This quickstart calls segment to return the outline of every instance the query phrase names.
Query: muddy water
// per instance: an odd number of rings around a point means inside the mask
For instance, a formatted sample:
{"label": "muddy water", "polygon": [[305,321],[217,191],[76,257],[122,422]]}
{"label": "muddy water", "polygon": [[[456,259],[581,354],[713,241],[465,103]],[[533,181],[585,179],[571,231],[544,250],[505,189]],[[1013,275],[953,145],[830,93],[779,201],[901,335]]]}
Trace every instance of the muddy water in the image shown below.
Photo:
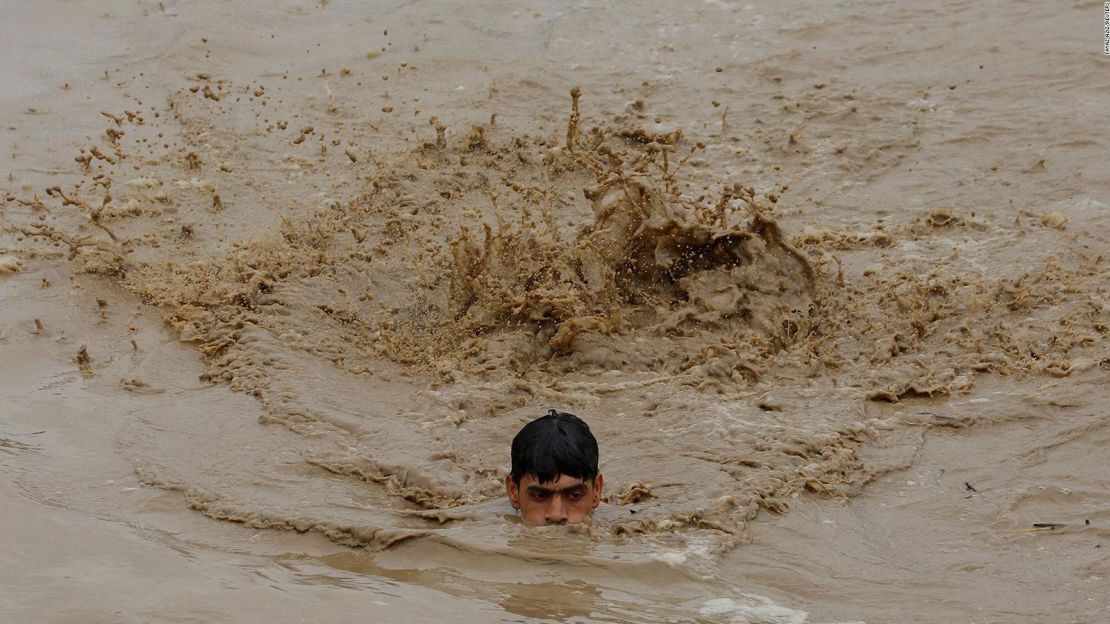
{"label": "muddy water", "polygon": [[[325,620],[364,614],[391,619],[785,622],[1018,621],[1098,622],[1107,619],[1106,438],[1108,172],[1100,114],[1109,98],[1096,42],[1098,5],[881,4],[650,4],[637,8],[533,4],[126,3],[41,3],[4,22],[5,192],[0,250],[3,510],[4,614],[15,621]],[[498,493],[512,433],[551,406],[581,414],[599,435],[608,499],[592,527],[527,529],[510,514]]]}

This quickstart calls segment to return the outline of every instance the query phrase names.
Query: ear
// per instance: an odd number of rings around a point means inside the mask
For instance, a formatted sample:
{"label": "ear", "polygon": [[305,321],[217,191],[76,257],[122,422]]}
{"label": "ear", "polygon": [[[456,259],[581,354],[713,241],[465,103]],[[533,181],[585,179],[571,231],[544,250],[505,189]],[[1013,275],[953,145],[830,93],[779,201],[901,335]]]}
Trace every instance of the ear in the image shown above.
{"label": "ear", "polygon": [[520,509],[519,490],[518,483],[517,485],[510,474],[505,477],[505,486],[507,495],[511,505],[514,509]]}
{"label": "ear", "polygon": [[594,495],[593,508],[597,508],[599,506],[601,498],[601,494],[604,480],[602,474],[598,474],[594,481]]}

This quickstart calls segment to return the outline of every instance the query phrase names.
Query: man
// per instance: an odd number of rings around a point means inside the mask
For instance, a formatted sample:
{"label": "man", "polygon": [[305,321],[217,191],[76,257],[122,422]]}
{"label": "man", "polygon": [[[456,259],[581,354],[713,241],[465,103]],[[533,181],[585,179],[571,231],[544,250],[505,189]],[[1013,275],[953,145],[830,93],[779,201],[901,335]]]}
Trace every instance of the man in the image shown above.
{"label": "man", "polygon": [[505,479],[505,486],[511,504],[528,524],[537,525],[582,522],[588,520],[600,503],[603,478],[598,469],[598,445],[587,424],[573,414],[551,410],[547,414],[525,425],[513,439],[511,447],[511,472]]}

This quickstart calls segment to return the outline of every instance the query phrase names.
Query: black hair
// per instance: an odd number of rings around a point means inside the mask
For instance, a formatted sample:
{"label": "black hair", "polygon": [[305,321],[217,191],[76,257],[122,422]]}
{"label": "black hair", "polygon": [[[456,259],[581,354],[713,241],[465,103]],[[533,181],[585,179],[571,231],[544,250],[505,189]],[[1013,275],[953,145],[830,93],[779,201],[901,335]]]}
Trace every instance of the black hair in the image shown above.
{"label": "black hair", "polygon": [[594,479],[598,474],[598,444],[587,424],[575,415],[552,409],[545,415],[526,424],[514,437],[511,447],[511,477],[517,484],[526,475],[533,475],[542,483],[554,482],[562,475],[588,480]]}

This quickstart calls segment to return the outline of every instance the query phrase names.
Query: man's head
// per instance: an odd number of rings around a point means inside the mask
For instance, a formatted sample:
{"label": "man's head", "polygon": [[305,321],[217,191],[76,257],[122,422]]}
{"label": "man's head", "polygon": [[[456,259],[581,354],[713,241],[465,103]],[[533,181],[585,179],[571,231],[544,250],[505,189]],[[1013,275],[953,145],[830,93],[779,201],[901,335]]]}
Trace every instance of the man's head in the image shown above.
{"label": "man's head", "polygon": [[506,490],[513,508],[520,510],[525,521],[534,525],[567,522],[581,522],[588,519],[600,502],[603,477],[598,471],[598,445],[587,424],[573,414],[551,410],[547,414],[525,425],[513,439],[511,449],[512,468],[505,480]]}

